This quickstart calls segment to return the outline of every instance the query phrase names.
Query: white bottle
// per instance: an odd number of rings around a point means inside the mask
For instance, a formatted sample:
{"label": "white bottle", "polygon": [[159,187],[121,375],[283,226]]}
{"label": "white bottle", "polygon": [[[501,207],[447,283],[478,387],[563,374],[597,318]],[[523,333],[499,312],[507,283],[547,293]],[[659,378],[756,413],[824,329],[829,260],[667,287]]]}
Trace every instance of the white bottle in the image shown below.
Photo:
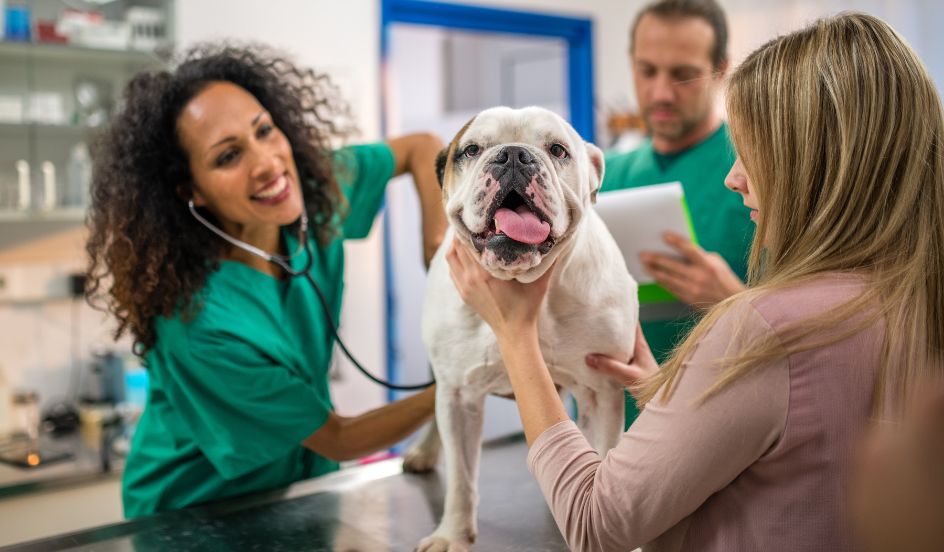
{"label": "white bottle", "polygon": [[53,210],[57,204],[55,165],[49,161],[44,161],[41,166],[43,177],[43,188],[44,194],[41,206],[42,210],[47,211]]}
{"label": "white bottle", "polygon": [[92,161],[87,147],[84,142],[79,142],[72,147],[69,158],[67,170],[67,176],[68,188],[63,199],[69,206],[86,206],[89,202],[89,187],[91,179]]}
{"label": "white bottle", "polygon": [[12,430],[12,389],[8,378],[1,365],[0,368],[0,441],[8,436]]}
{"label": "white bottle", "polygon": [[31,204],[30,166],[28,162],[22,159],[15,162],[18,178],[18,193],[17,208],[24,211],[29,209]]}

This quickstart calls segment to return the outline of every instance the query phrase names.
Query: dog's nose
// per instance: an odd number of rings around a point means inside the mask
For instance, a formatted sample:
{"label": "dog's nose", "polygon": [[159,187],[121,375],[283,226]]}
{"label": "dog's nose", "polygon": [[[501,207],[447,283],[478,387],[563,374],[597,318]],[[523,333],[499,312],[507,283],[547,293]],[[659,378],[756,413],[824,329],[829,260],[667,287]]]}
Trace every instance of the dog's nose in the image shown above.
{"label": "dog's nose", "polygon": [[526,148],[518,146],[507,146],[501,150],[495,160],[499,164],[504,165],[513,162],[517,162],[523,165],[531,165],[536,164],[537,160],[535,158]]}

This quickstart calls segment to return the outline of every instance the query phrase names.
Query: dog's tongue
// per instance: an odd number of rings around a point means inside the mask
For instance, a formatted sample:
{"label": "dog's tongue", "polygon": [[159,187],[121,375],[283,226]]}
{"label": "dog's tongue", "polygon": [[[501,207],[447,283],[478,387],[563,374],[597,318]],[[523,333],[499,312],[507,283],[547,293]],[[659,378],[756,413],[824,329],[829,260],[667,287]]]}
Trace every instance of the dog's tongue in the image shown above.
{"label": "dog's tongue", "polygon": [[550,226],[547,222],[541,221],[527,206],[523,205],[513,211],[507,208],[499,208],[495,214],[495,223],[496,231],[504,234],[515,241],[530,244],[540,244],[546,240],[550,232]]}

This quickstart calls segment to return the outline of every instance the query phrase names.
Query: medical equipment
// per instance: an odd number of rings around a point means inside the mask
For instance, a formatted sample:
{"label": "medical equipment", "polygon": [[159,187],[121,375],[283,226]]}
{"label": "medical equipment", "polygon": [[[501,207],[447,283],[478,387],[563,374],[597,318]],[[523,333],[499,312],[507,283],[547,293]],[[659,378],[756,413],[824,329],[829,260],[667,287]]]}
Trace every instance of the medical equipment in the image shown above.
{"label": "medical equipment", "polygon": [[[307,234],[309,220],[304,208],[299,221],[299,244],[290,256],[274,255],[231,236],[199,214],[192,200],[187,205],[191,213],[201,224],[232,245],[278,266],[291,277],[304,277],[310,283],[318,298],[330,330],[334,339],[344,354],[359,371],[372,381],[389,389],[400,391],[413,391],[423,389],[433,385],[435,381],[414,385],[401,385],[382,380],[368,372],[352,355],[337,332],[337,326],[334,321],[324,294],[311,275],[311,270],[313,262],[313,252]],[[303,248],[308,256],[305,265],[301,270],[296,270],[291,267],[291,261]]]}

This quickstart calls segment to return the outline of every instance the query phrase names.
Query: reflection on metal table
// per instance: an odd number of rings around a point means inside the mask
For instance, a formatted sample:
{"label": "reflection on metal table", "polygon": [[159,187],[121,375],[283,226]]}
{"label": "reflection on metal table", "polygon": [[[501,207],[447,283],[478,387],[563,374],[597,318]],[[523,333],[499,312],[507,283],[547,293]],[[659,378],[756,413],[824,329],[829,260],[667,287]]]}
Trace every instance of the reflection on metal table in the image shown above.
{"label": "reflection on metal table", "polygon": [[[434,531],[443,509],[445,478],[442,467],[430,475],[402,474],[400,459],[392,459],[297,483],[283,490],[234,499],[0,549],[12,551],[67,550],[126,551],[240,550],[353,552],[412,551],[421,538]],[[482,448],[478,537],[473,549],[490,552],[551,552],[567,550],[537,485],[526,468],[527,447],[521,436],[488,442]]]}

